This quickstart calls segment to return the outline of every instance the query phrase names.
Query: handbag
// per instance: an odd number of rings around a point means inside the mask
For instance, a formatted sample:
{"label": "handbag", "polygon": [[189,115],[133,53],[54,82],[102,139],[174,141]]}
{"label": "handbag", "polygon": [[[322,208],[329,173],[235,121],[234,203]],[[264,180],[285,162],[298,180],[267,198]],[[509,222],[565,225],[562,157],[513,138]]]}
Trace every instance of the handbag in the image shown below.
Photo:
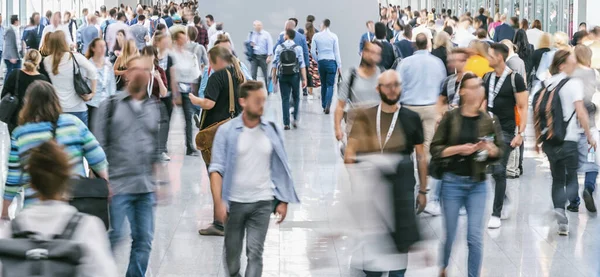
{"label": "handbag", "polygon": [[77,94],[80,96],[91,94],[92,92],[91,88],[88,85],[86,81],[83,77],[81,73],[80,67],[78,63],[75,58],[73,53],[70,53],[73,61],[73,80],[74,88]]}
{"label": "handbag", "polygon": [[197,149],[201,151],[202,156],[206,164],[210,164],[212,147],[214,138],[219,127],[235,117],[234,94],[234,89],[233,82],[231,74],[228,69],[225,69],[227,73],[228,77],[229,87],[229,111],[230,117],[223,120],[215,123],[203,129],[202,130],[206,116],[207,111],[205,110],[202,111],[202,117],[201,122],[199,128],[201,129],[195,138]]}
{"label": "handbag", "polygon": [[15,91],[11,92],[2,98],[0,102],[0,120],[8,125],[11,119],[17,111],[19,104],[18,94],[19,90],[19,81],[20,71],[15,74],[17,75],[16,80]]}

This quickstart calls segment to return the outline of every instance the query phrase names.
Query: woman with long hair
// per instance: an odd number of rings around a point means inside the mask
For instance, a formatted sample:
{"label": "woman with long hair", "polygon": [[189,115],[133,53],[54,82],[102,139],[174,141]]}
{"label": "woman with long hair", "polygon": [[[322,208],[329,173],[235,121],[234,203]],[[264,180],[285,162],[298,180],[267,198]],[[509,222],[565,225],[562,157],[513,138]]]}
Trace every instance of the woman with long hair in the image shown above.
{"label": "woman with long hair", "polygon": [[139,55],[138,50],[136,44],[134,40],[126,40],[123,50],[120,56],[116,60],[113,67],[116,80],[116,87],[117,91],[122,91],[126,87],[127,81],[124,77],[124,75],[127,69],[127,64],[130,59]]}
{"label": "woman with long hair", "polygon": [[452,48],[452,44],[449,35],[445,32],[438,32],[434,40],[434,44],[433,48],[434,48],[431,54],[439,58],[444,64],[445,69],[449,75],[454,73],[448,71],[448,65],[447,58]]}
{"label": "woman with long hair", "polygon": [[311,54],[312,42],[313,37],[316,32],[316,30],[312,22],[307,22],[305,26],[306,37],[309,53],[309,61],[310,61],[308,69],[307,80],[308,93],[312,96],[313,94],[313,89],[321,86],[320,77],[318,73],[318,64]]}
{"label": "woman with long hair", "polygon": [[533,67],[532,56],[534,49],[533,45],[529,43],[529,42],[525,29],[518,29],[512,41],[514,46],[516,47],[515,52],[523,61],[525,65],[527,76],[522,77],[528,77],[528,80]]}
{"label": "woman with long hair", "polygon": [[99,218],[78,212],[76,208],[68,204],[65,196],[69,191],[69,183],[72,176],[72,161],[67,148],[52,140],[42,142],[36,142],[35,146],[31,145],[27,152],[28,158],[21,167],[26,169],[25,173],[30,181],[27,190],[38,195],[40,202],[29,206],[17,215],[15,219],[4,227],[0,233],[0,239],[10,239],[13,235],[12,230],[18,222],[19,231],[26,231],[41,235],[40,239],[51,239],[66,229],[69,222],[74,219],[78,219],[78,223],[71,236],[71,240],[81,246],[83,251],[76,269],[76,276],[84,276],[92,272],[94,276],[103,277],[109,277],[118,276],[117,266],[110,250],[110,246],[104,225]]}
{"label": "woman with long hair", "polygon": [[[64,38],[65,34],[59,30],[52,33],[48,38],[47,44],[50,55],[43,59],[44,66],[52,83],[56,89],[60,103],[63,112],[72,114],[79,118],[87,126],[88,120],[87,106],[85,102],[90,100],[95,96],[96,87],[97,71],[93,64],[80,54],[71,52]],[[74,84],[74,73],[75,67],[78,67],[82,74],[88,79],[92,93],[81,96],[77,94]]]}
{"label": "woman with long hair", "polygon": [[165,84],[167,83],[165,71],[159,66],[158,54],[158,50],[153,46],[145,46],[140,52],[141,57],[145,59],[148,63],[152,65],[152,69],[151,73],[153,78],[148,85],[148,90],[150,95],[154,97],[156,100],[160,100],[161,97],[165,97],[167,94],[167,88]]}
{"label": "woman with long hair", "polygon": [[23,106],[23,100],[25,96],[25,93],[30,84],[37,80],[49,82],[49,79],[37,70],[42,59],[41,53],[34,49],[28,51],[23,59],[23,68],[11,72],[5,81],[2,90],[1,98],[5,97],[6,95],[11,94],[18,100],[18,106],[8,123],[7,121],[9,133],[11,133],[18,125],[18,115]]}
{"label": "woman with long hair", "polygon": [[[535,74],[540,66],[543,54],[547,52],[551,51],[552,45],[552,38],[551,34],[543,32],[538,41],[538,47],[532,54],[532,70]],[[533,81],[537,80],[537,78],[533,80]]]}
{"label": "woman with long hair", "polygon": [[441,120],[433,138],[431,145],[432,162],[439,165],[442,179],[441,192],[441,200],[445,230],[445,239],[442,249],[442,262],[440,276],[444,277],[448,275],[447,270],[454,241],[456,236],[460,209],[464,207],[467,213],[468,276],[476,277],[480,275],[483,253],[483,236],[487,189],[486,178],[486,171],[487,165],[501,157],[503,143],[499,122],[486,113],[481,111],[480,107],[485,98],[485,91],[482,80],[472,73],[465,73],[459,85],[460,104],[459,108],[447,112]]}
{"label": "woman with long hair", "polygon": [[100,38],[96,38],[91,41],[86,54],[86,58],[91,62],[92,62],[96,70],[98,80],[96,87],[96,93],[92,99],[87,102],[90,130],[94,130],[93,126],[96,111],[100,104],[102,102],[111,96],[116,94],[116,83],[115,76],[113,73],[112,65],[105,55],[107,44]]}
{"label": "woman with long hair", "polygon": [[[24,188],[26,206],[38,200],[39,196],[31,187],[25,185],[30,183],[30,175],[23,171],[30,149],[34,148],[45,142],[53,140],[60,144],[65,146],[64,150],[68,156],[70,163],[70,173],[72,177],[81,176],[87,176],[84,157],[90,168],[96,172],[98,177],[108,180],[108,165],[105,153],[94,136],[85,124],[75,116],[64,113],[61,106],[60,95],[52,84],[38,80],[32,83],[27,90],[23,107],[19,115],[19,125],[12,133],[10,160],[3,204],[2,218],[8,218],[8,209],[14,197]],[[62,38],[65,34],[59,34]]]}
{"label": "woman with long hair", "polygon": [[501,16],[499,13],[495,13],[493,23],[492,21],[489,25],[488,23],[488,34],[490,39],[493,39],[493,37],[495,33],[495,28],[503,23],[501,20]]}
{"label": "woman with long hair", "polygon": [[117,30],[115,44],[112,51],[108,54],[110,62],[114,64],[116,60],[121,54],[125,46],[127,40],[125,30]]}

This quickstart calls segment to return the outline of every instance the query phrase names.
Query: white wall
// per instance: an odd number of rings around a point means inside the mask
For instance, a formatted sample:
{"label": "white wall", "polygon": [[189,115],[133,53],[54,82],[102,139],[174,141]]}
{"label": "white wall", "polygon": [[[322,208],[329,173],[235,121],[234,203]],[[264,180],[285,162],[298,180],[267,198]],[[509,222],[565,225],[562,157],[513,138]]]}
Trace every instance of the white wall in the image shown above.
{"label": "white wall", "polygon": [[283,29],[285,21],[291,17],[299,18],[299,27],[304,27],[306,16],[312,13],[316,18],[315,24],[318,29],[323,19],[327,18],[331,20],[331,30],[338,35],[340,42],[340,49],[342,61],[342,67],[346,69],[350,66],[357,66],[359,62],[358,49],[360,37],[366,30],[365,24],[367,20],[378,20],[378,0],[372,0],[254,0],[250,1],[230,0],[199,0],[201,15],[212,14],[217,22],[224,22],[224,30],[230,33],[234,41],[236,52],[240,59],[245,59],[243,44],[252,28],[253,20],[262,20],[265,30],[272,35],[275,43]]}
{"label": "white wall", "polygon": [[600,0],[588,0],[587,3],[587,7],[586,9],[587,13],[586,18],[588,27],[595,26],[600,26],[600,18],[598,15],[598,11],[600,11]]}

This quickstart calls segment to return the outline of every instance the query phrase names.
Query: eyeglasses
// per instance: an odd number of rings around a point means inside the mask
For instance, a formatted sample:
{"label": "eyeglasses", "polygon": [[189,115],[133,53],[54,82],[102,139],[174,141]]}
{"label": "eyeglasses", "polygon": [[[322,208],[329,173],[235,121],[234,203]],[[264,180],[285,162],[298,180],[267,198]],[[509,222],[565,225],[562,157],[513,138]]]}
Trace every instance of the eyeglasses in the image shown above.
{"label": "eyeglasses", "polygon": [[393,89],[398,88],[402,85],[401,84],[400,82],[394,82],[396,83],[386,84],[380,84],[378,85],[379,87],[383,87],[387,89]]}

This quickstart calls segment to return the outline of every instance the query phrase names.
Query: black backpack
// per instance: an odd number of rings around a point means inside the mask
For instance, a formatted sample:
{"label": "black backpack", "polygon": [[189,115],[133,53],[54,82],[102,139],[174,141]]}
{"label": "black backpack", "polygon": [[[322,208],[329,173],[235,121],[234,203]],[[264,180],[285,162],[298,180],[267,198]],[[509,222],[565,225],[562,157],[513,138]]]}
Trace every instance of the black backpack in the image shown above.
{"label": "black backpack", "polygon": [[280,54],[279,58],[280,62],[279,71],[281,75],[293,75],[299,73],[300,68],[299,67],[299,61],[296,55],[295,49],[298,45],[295,44],[290,47],[286,47],[282,45],[283,49]]}
{"label": "black backpack", "polygon": [[568,120],[564,122],[564,115],[559,91],[569,80],[569,78],[565,78],[559,82],[559,83],[553,90],[549,91],[546,86],[542,83],[542,89],[534,96],[532,104],[533,106],[535,129],[538,142],[558,146],[563,144],[566,134],[568,126],[575,114],[575,110],[570,116]]}
{"label": "black backpack", "polygon": [[20,221],[18,217],[11,222],[12,232],[12,237],[7,239],[0,239],[0,261],[2,264],[2,269],[1,276],[8,277],[36,276],[43,277],[59,276],[64,277],[74,277],[78,274],[77,269],[84,254],[84,251],[80,243],[72,241],[73,235],[83,216],[81,213],[75,213],[67,224],[62,234],[54,236],[50,241],[43,238],[37,233],[22,230],[19,223]]}
{"label": "black backpack", "polygon": [[28,31],[25,40],[24,38],[27,48],[30,49],[34,49],[38,50],[39,46],[39,42],[37,36],[37,28],[35,28]]}

